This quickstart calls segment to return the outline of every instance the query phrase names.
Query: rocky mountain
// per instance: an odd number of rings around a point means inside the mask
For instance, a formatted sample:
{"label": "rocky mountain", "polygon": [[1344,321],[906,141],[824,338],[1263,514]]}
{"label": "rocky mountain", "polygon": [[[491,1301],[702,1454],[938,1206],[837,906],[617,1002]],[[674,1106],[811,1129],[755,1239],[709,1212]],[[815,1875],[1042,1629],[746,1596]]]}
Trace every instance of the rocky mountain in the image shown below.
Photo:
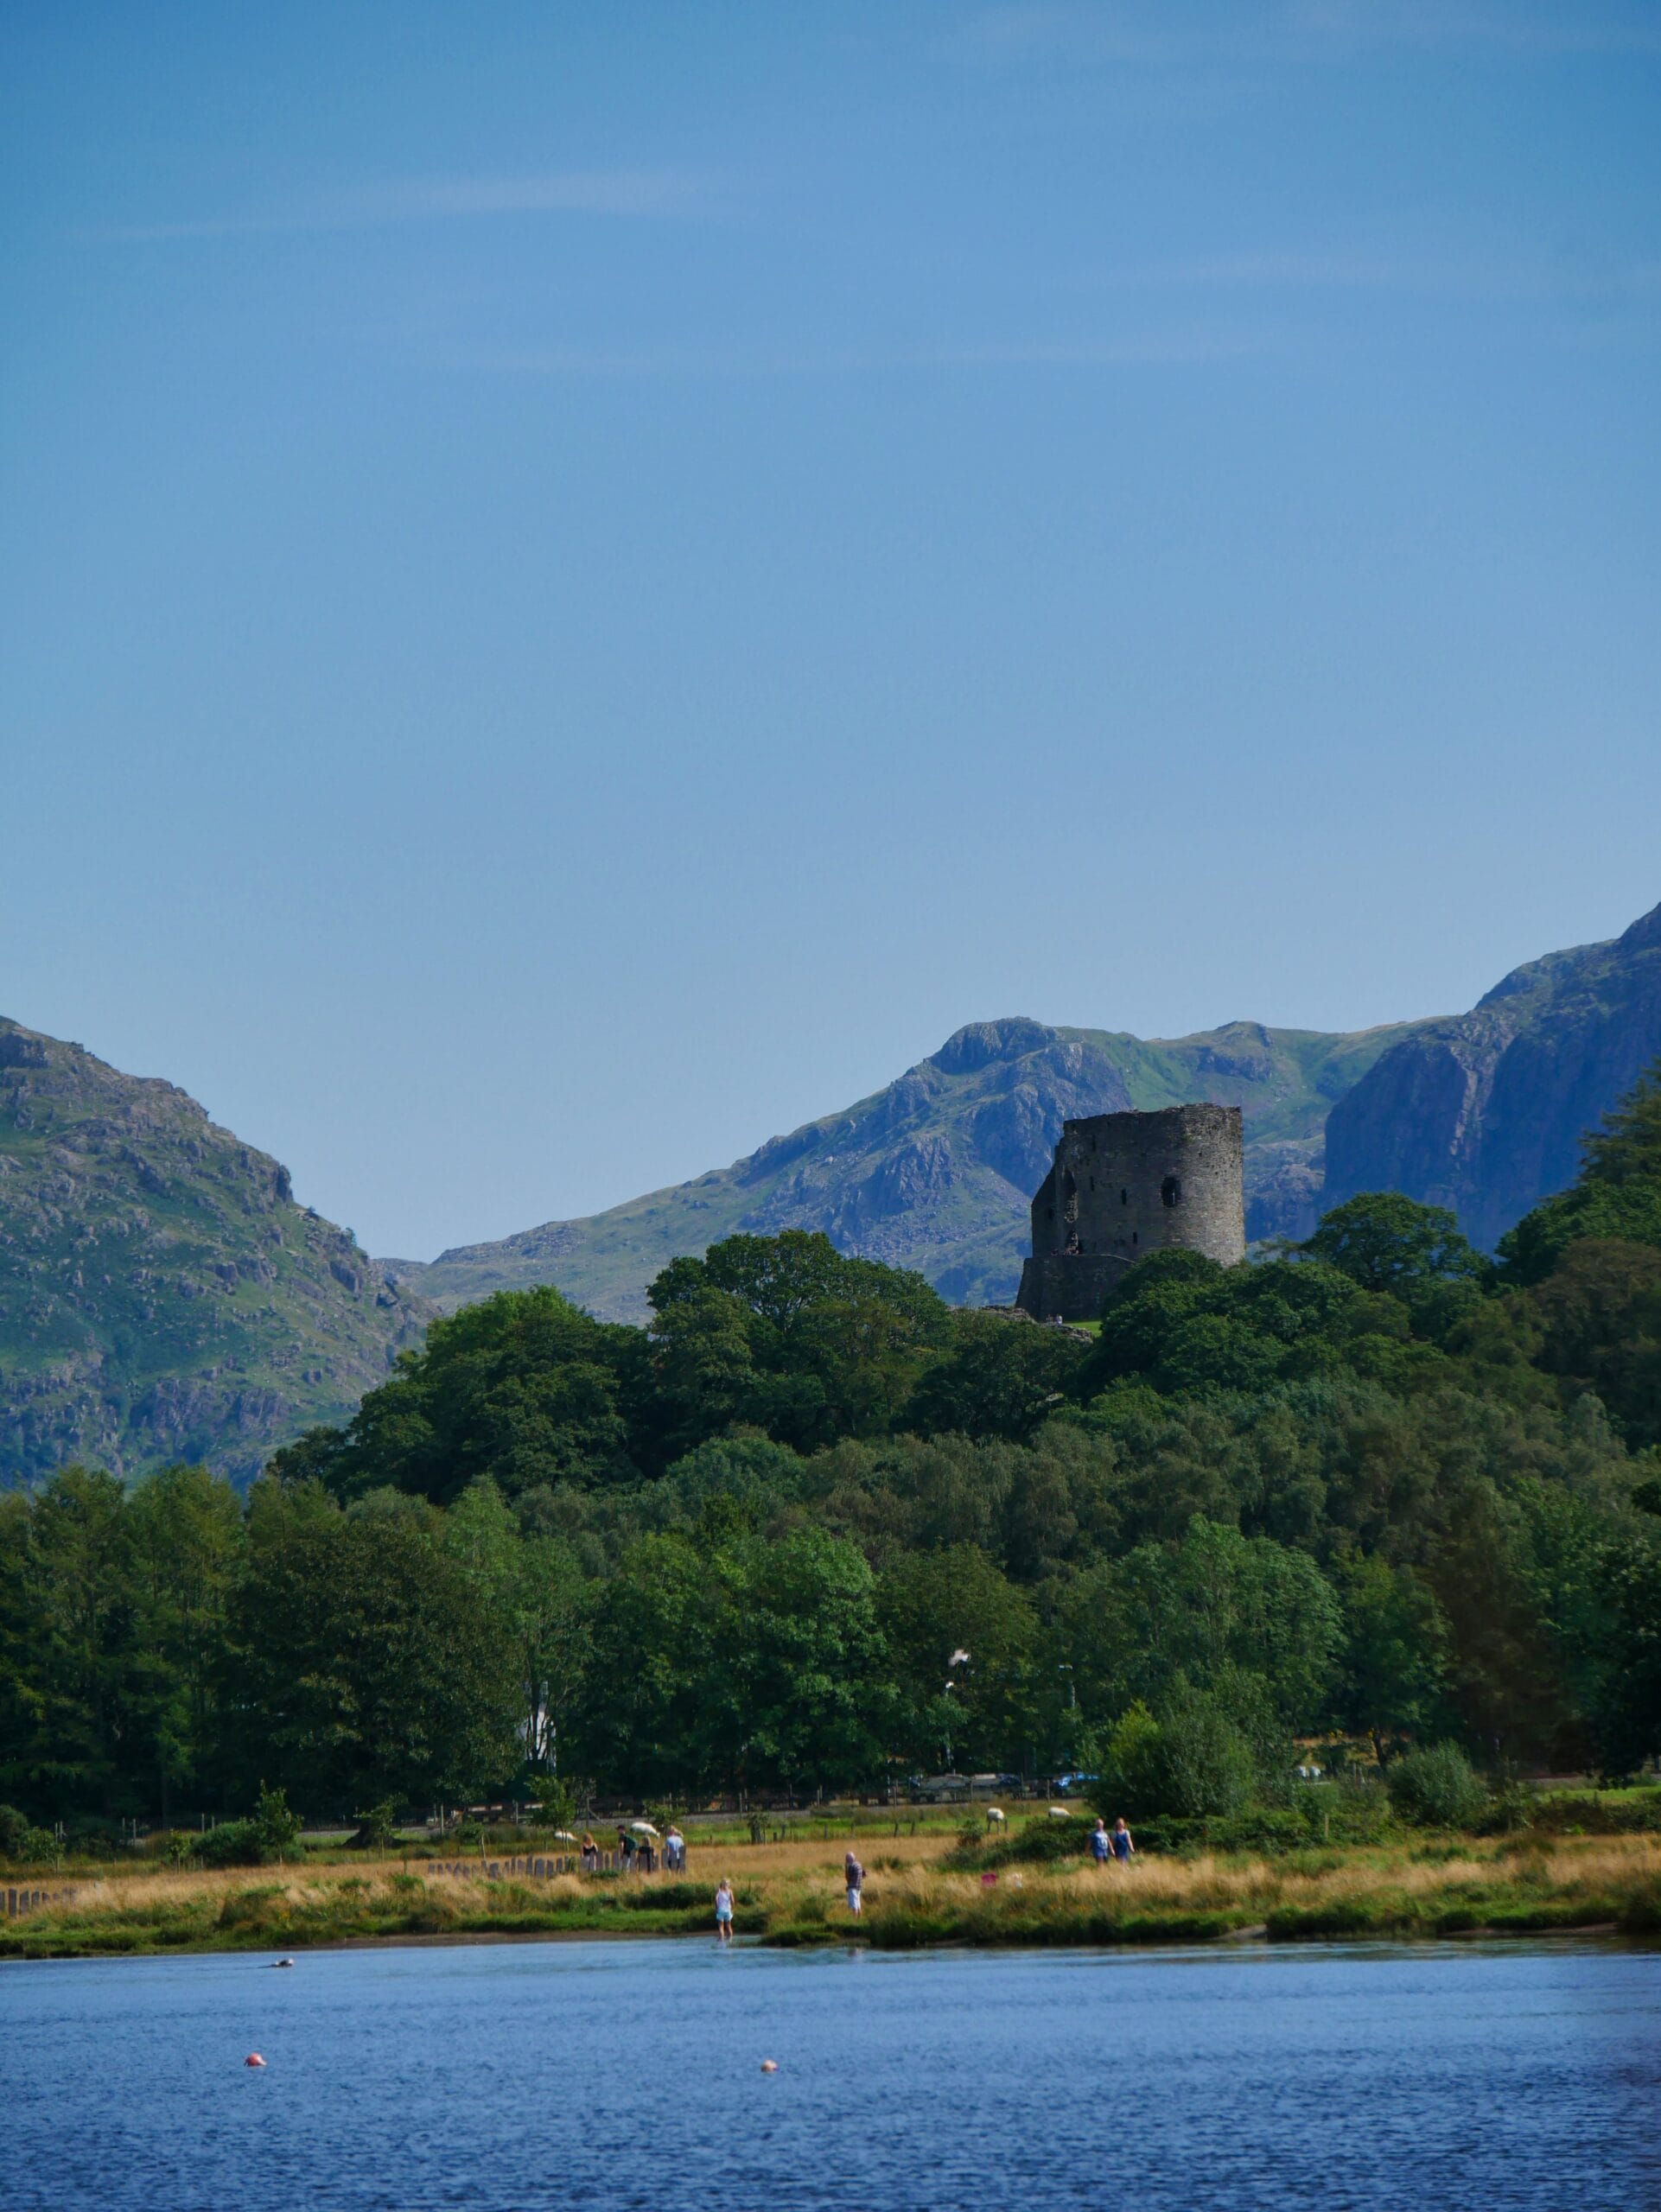
{"label": "rocky mountain", "polygon": [[1392,1044],[1333,1106],[1327,1126],[1327,1205],[1365,1190],[1396,1188],[1424,1201],[1454,1207],[1472,1240],[1487,1249],[1538,1200],[1574,1181],[1582,1136],[1661,1053],[1661,906],[1613,940],[1550,955],[1513,970],[1464,1016],[1419,1024]]}
{"label": "rocky mountain", "polygon": [[919,1269],[954,1301],[1003,1301],[1013,1295],[1028,1238],[1028,1209],[1065,1117],[1207,1099],[1244,1109],[1250,1237],[1305,1235],[1320,1209],[1365,1189],[1391,1187],[1455,1208],[1469,1234],[1487,1247],[1541,1198],[1574,1179],[1581,1139],[1661,1051],[1661,907],[1613,941],[1549,956],[1514,970],[1469,1014],[1342,1035],[1276,1029],[1243,1020],[1173,1041],[1014,1019],[973,1024],[874,1096],[771,1141],[733,1165],[582,1220],[552,1222],[498,1243],[456,1248],[430,1264],[370,1261],[346,1232],[294,1201],[285,1169],[212,1122],[194,1100],[166,1082],[126,1077],[75,1046],[0,1020],[0,1484],[29,1478],[79,1457],[129,1473],[181,1456],[245,1477],[307,1425],[343,1419],[433,1314],[499,1288],[550,1281],[601,1316],[639,1319],[650,1279],[670,1259],[739,1230],[823,1228],[842,1249]]}
{"label": "rocky mountain", "polygon": [[449,1308],[500,1288],[550,1281],[603,1318],[637,1319],[646,1312],[645,1287],[666,1261],[738,1231],[769,1233],[786,1226],[824,1230],[841,1249],[920,1270],[951,1300],[976,1303],[1012,1299],[1028,1243],[1029,1199],[1045,1174],[1064,1118],[1131,1108],[1149,1109],[1200,1098],[1241,1105],[1245,1121],[1249,1236],[1303,1235],[1313,1226],[1322,1180],[1322,1130],[1329,1109],[1413,1024],[1340,1035],[1269,1028],[1245,1020],[1170,1042],[1015,1018],[970,1025],[875,1096],[771,1141],[733,1165],[585,1219],[550,1223],[500,1242],[453,1249],[430,1264],[384,1262],[391,1278]]}
{"label": "rocky mountain", "polygon": [[294,1201],[287,1169],[212,1122],[200,1104],[166,1081],[124,1076],[83,1049],[0,1020],[0,1486],[28,1479],[78,1458],[127,1474],[175,1459],[202,1459],[232,1476],[251,1475],[274,1447],[313,1423],[341,1420],[431,1315],[424,1300],[391,1284],[347,1233]]}

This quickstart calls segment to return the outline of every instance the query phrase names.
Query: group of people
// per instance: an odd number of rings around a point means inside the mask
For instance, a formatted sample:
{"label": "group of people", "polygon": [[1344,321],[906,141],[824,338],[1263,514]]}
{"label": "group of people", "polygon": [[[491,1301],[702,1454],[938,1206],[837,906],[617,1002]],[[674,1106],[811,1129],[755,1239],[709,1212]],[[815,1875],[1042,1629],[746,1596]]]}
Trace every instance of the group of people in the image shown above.
{"label": "group of people", "polygon": [[[655,1832],[646,1828],[638,1834],[620,1824],[617,1831],[617,1859],[620,1871],[650,1872],[657,1870],[658,1856]],[[671,1822],[663,1840],[663,1861],[665,1871],[679,1872],[686,1869],[686,1844],[678,1826]],[[584,1832],[580,1847],[579,1863],[582,1872],[598,1872],[601,1866],[601,1850],[592,1832]]]}
{"label": "group of people", "polygon": [[[1098,1866],[1111,1862],[1127,1866],[1135,1853],[1135,1843],[1123,1817],[1117,1818],[1110,1832],[1104,1819],[1098,1817],[1089,1840],[1091,1854]],[[716,1891],[715,1910],[717,1941],[724,1945],[733,1939],[735,1892],[730,1880],[723,1877]],[[848,1910],[856,1921],[862,1915],[864,1867],[851,1848],[844,1856],[843,1869]],[[671,1829],[671,1840],[678,1834]]]}
{"label": "group of people", "polygon": [[1134,1842],[1124,1819],[1117,1819],[1111,1833],[1106,1827],[1104,1819],[1098,1817],[1090,1838],[1090,1846],[1092,1856],[1098,1867],[1111,1860],[1120,1865],[1128,1864],[1135,1851]]}

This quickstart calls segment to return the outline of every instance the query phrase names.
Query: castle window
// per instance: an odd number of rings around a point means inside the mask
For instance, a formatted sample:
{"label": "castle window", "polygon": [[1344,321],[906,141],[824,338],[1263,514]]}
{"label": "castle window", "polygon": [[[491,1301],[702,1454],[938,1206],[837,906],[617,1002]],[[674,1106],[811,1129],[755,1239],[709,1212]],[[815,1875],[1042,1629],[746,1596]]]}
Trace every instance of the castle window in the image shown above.
{"label": "castle window", "polygon": [[1128,1189],[1121,1187],[1120,1202],[1123,1206],[1128,1205]]}
{"label": "castle window", "polygon": [[1181,1195],[1181,1187],[1179,1179],[1174,1176],[1168,1176],[1162,1181],[1161,1193],[1162,1202],[1167,1208],[1174,1208],[1179,1204]]}

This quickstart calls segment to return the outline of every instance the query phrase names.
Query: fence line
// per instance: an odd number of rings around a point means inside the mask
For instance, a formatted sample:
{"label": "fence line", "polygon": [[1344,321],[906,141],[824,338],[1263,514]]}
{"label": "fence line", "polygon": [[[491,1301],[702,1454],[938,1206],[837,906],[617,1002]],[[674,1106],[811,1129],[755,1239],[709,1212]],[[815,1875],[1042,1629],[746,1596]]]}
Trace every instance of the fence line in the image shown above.
{"label": "fence line", "polygon": [[21,1917],[52,1904],[71,1901],[79,1893],[76,1888],[51,1890],[23,1888],[8,1886],[0,1892],[0,1899],[3,1899],[4,1916],[8,1918]]}
{"label": "fence line", "polygon": [[[499,1880],[514,1878],[550,1879],[581,1872],[580,1857],[570,1854],[551,1857],[522,1856],[502,1859],[471,1858],[412,1862],[425,1874]],[[599,1853],[598,1871],[605,1872],[644,1872],[637,1858],[625,1862],[614,1850]],[[667,1872],[659,1858],[654,1856],[654,1871]]]}

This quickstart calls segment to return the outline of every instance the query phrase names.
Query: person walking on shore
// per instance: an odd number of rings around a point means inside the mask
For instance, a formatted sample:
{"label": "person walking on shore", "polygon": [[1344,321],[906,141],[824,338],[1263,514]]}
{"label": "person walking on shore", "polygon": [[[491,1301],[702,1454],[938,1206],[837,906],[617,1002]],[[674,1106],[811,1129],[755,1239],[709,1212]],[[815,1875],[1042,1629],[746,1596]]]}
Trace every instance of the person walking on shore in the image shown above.
{"label": "person walking on shore", "polygon": [[715,1910],[718,1942],[724,1944],[731,1942],[734,1905],[734,1891],[729,1880],[723,1878],[717,1887],[715,1901]]}
{"label": "person walking on shore", "polygon": [[665,1859],[667,1870],[677,1872],[685,1872],[686,1864],[686,1848],[684,1838],[678,1826],[671,1823],[665,1838]]}
{"label": "person walking on shore", "polygon": [[1103,1818],[1098,1816],[1089,1839],[1090,1849],[1098,1872],[1110,1861],[1112,1847]]}
{"label": "person walking on shore", "polygon": [[864,1869],[856,1855],[850,1849],[845,1856],[844,1867],[848,1906],[851,1916],[856,1919],[861,1916],[862,1907],[862,1884]]}
{"label": "person walking on shore", "polygon": [[1115,1859],[1122,1866],[1127,1865],[1136,1851],[1134,1842],[1124,1819],[1122,1815],[1116,1821],[1111,1840]]}

